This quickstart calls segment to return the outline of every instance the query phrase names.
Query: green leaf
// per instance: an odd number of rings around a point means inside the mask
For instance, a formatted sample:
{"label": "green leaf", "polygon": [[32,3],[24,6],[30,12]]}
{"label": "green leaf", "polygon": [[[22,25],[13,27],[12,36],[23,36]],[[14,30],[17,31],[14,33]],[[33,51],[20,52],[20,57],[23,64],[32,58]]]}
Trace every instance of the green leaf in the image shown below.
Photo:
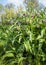
{"label": "green leaf", "polygon": [[26,51],[28,51],[32,52],[30,43],[28,42],[30,41],[26,41],[25,40],[24,45],[26,49]]}
{"label": "green leaf", "polygon": [[38,35],[37,40],[41,39],[43,37],[40,35]]}
{"label": "green leaf", "polygon": [[0,46],[4,46],[6,42],[4,40],[0,40]]}
{"label": "green leaf", "polygon": [[34,40],[34,36],[32,32],[30,32],[30,39],[28,39],[32,42]]}
{"label": "green leaf", "polygon": [[43,29],[42,28],[41,33],[42,38],[45,33],[45,29]]}
{"label": "green leaf", "polygon": [[12,53],[5,53],[7,54],[3,55],[2,60],[3,60],[8,57],[14,57],[14,54]]}

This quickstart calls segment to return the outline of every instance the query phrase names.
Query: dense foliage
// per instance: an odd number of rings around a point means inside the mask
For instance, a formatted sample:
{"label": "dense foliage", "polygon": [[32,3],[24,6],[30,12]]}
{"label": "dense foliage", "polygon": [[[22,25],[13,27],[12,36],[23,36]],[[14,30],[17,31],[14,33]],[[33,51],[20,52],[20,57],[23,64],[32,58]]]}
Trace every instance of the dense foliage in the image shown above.
{"label": "dense foliage", "polygon": [[[18,14],[10,13],[11,11],[4,14],[2,14],[1,19],[2,17],[2,22],[0,24],[0,65],[46,65],[46,13],[45,8],[44,10],[38,11],[38,12],[34,10],[30,13],[28,12],[18,13],[20,14],[16,13]],[[11,15],[13,16],[10,16]]]}

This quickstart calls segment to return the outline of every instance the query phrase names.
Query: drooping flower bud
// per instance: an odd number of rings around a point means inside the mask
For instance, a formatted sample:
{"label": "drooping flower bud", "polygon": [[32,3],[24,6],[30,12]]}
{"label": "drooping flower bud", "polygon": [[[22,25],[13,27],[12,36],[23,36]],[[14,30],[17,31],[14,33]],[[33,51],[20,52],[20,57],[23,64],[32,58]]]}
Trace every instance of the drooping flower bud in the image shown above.
{"label": "drooping flower bud", "polygon": [[40,28],[40,25],[37,25],[36,28]]}
{"label": "drooping flower bud", "polygon": [[30,16],[33,18],[36,16],[32,15]]}
{"label": "drooping flower bud", "polygon": [[46,23],[46,20],[43,20],[43,23]]}

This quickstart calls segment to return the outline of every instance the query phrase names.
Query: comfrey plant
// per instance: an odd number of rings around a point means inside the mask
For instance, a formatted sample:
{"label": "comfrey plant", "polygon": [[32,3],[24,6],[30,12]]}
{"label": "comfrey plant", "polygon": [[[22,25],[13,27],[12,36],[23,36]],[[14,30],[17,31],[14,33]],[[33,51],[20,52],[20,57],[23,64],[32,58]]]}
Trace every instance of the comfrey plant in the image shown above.
{"label": "comfrey plant", "polygon": [[[45,11],[44,11],[40,10],[42,11],[36,12],[32,11],[31,13],[27,12],[24,13],[23,11],[22,16],[20,15],[15,15],[17,16],[11,19],[15,20],[13,22],[15,23],[11,24],[5,24],[7,23],[3,24],[4,23],[0,24],[0,65],[46,65],[46,16]],[[15,18],[17,19],[14,19]]]}

